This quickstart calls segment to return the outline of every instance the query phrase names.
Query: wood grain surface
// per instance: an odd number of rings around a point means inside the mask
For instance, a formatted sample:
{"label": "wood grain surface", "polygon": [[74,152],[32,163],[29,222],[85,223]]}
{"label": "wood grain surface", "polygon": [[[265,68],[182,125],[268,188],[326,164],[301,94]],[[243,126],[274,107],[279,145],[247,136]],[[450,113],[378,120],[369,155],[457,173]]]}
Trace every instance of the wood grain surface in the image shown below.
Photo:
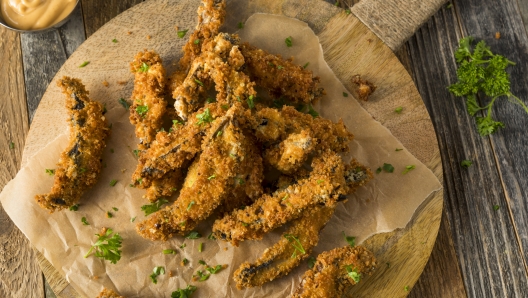
{"label": "wood grain surface", "polygon": [[[2,69],[0,73],[0,141],[0,190],[15,176],[21,165],[22,150],[29,126],[24,89],[23,74],[20,43],[19,35],[0,27],[0,62]],[[44,297],[44,291],[42,275],[35,260],[36,256],[27,239],[12,222],[0,205],[0,297]]]}
{"label": "wood grain surface", "polygon": [[[296,5],[298,1],[254,1],[241,13],[236,14],[237,20],[227,21],[226,27],[235,27],[238,22],[256,11],[277,13],[307,21],[310,26],[319,36],[327,62],[348,89],[355,89],[350,80],[352,76],[358,73],[375,82],[382,82],[372,99],[363,105],[374,117],[380,121],[419,159],[435,171],[441,180],[441,168],[436,139],[432,125],[424,105],[409,75],[391,50],[385,45],[366,27],[352,15],[348,15],[342,10],[318,0],[304,1],[304,5]],[[407,227],[393,233],[377,235],[370,239],[370,246],[378,255],[380,259],[393,263],[391,270],[381,270],[371,279],[384,287],[357,287],[354,291],[355,295],[363,296],[378,295],[383,296],[402,297],[408,294],[404,287],[412,287],[420,275],[427,261],[435,240],[440,222],[442,206],[442,191],[435,193],[420,207]],[[52,113],[46,112],[51,106],[44,95],[43,103],[36,114],[26,145],[25,155],[30,156],[38,149],[48,142],[50,132],[45,129]],[[111,40],[112,34],[127,27],[127,21],[120,23],[121,18],[112,20],[92,39],[83,45],[83,50],[92,52]],[[135,17],[139,11],[155,11],[160,7],[166,7],[163,1],[150,1],[135,10]],[[406,116],[394,117],[394,104],[403,104],[409,112]],[[149,43],[148,47],[160,48],[162,41],[156,36]],[[156,30],[173,30],[173,24],[167,24],[165,29],[156,27]],[[79,63],[67,61],[65,65],[76,68]],[[59,296],[63,296],[65,287],[55,289]],[[144,24],[150,23],[149,15],[145,13]],[[134,37],[138,42],[144,43],[143,36]],[[54,287],[53,279],[49,277],[50,285]],[[86,84],[87,75],[83,78]],[[106,51],[107,59],[110,52]]]}

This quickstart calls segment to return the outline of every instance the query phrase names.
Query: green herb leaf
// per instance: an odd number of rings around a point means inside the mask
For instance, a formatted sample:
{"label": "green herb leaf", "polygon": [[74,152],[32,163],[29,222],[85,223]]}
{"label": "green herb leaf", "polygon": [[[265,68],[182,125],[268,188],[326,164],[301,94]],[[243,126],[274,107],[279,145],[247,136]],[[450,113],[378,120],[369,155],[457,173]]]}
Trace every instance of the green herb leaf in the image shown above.
{"label": "green herb leaf", "polygon": [[239,22],[238,24],[238,28],[241,29],[245,28],[244,27],[244,23],[243,22]]}
{"label": "green herb leaf", "polygon": [[343,93],[343,97],[348,97],[348,93],[344,92]]}
{"label": "green herb leaf", "polygon": [[14,149],[14,144],[15,146],[14,142],[10,142],[9,145],[9,149]]}
{"label": "green herb leaf", "polygon": [[219,272],[219,271],[223,269],[223,266],[221,265],[217,265],[214,267],[206,267],[206,270],[210,272],[211,274],[215,274]]}
{"label": "green herb leaf", "polygon": [[202,236],[199,232],[195,231],[192,231],[184,237],[187,239],[198,239],[202,237]]}
{"label": "green herb leaf", "polygon": [[182,249],[186,247],[186,244],[184,243],[180,245],[181,250]]}
{"label": "green herb leaf", "polygon": [[188,259],[184,258],[182,261],[183,266],[187,265],[189,263]]}
{"label": "green herb leaf", "polygon": [[138,158],[141,151],[139,149],[135,149],[132,151],[135,157]]}
{"label": "green herb leaf", "polygon": [[179,38],[183,38],[186,34],[188,32],[188,28],[187,30],[182,30],[177,32],[177,34]]}
{"label": "green herb leaf", "polygon": [[313,118],[315,118],[319,116],[318,112],[314,110],[311,104],[309,104],[308,107],[309,111],[308,109],[308,114],[312,115]]}
{"label": "green herb leaf", "polygon": [[171,249],[166,249],[161,252],[164,254],[176,254],[177,252],[175,250]]}
{"label": "green herb leaf", "polygon": [[198,252],[202,252],[203,250],[203,243],[200,243],[198,247]]}
{"label": "green herb leaf", "polygon": [[70,212],[71,211],[78,211],[79,205],[80,204],[76,204],[69,207]]}
{"label": "green herb leaf", "polygon": [[355,238],[357,237],[347,236],[344,231],[342,231],[343,236],[346,242],[352,247],[356,246],[355,245]]}
{"label": "green herb leaf", "polygon": [[200,80],[196,79],[194,81],[198,84],[203,87],[204,85]]}
{"label": "green herb leaf", "polygon": [[396,148],[395,150],[396,152],[401,151],[404,149]]}
{"label": "green herb leaf", "polygon": [[143,117],[145,116],[149,109],[147,105],[146,104],[144,105],[139,105],[136,107],[136,111],[139,115]]}
{"label": "green herb leaf", "polygon": [[106,214],[107,218],[112,218],[113,216],[113,214],[111,212],[107,211],[107,216]]}
{"label": "green herb leaf", "polygon": [[90,225],[87,220],[86,217],[82,217],[81,220],[81,221],[83,224],[84,225]]}
{"label": "green herb leaf", "polygon": [[216,238],[212,232],[207,236],[209,237],[206,237],[210,240],[216,240]]}
{"label": "green herb leaf", "polygon": [[110,186],[113,186],[111,187],[115,186],[118,181],[119,180],[114,179],[110,181]]}
{"label": "green herb leaf", "polygon": [[466,167],[464,168],[469,168],[473,163],[472,161],[468,160],[464,160],[461,162],[461,166]]}
{"label": "green herb leaf", "polygon": [[292,245],[295,249],[294,253],[292,254],[291,258],[295,258],[297,255],[297,251],[302,254],[305,254],[306,252],[303,247],[301,242],[300,242],[299,238],[291,234],[284,234],[284,236]]}
{"label": "green herb leaf", "polygon": [[46,174],[47,174],[51,176],[53,176],[55,174],[55,170],[53,169],[47,169],[45,170]]}
{"label": "green herb leaf", "polygon": [[382,172],[382,168],[380,167],[379,166],[376,170],[376,174],[378,174]]}
{"label": "green herb leaf", "polygon": [[406,165],[404,172],[403,170],[402,174],[406,174],[410,171],[416,168],[416,166],[414,165],[408,165],[407,167]]}
{"label": "green herb leaf", "polygon": [[195,201],[191,201],[188,205],[187,210],[188,212],[191,208],[195,203]]}
{"label": "green herb leaf", "polygon": [[207,178],[208,180],[212,180],[212,179],[216,178],[216,175],[214,174],[212,175]]}
{"label": "green herb leaf", "polygon": [[196,39],[195,41],[194,39],[194,44],[199,44],[200,43],[200,39]]}
{"label": "green herb leaf", "polygon": [[130,106],[130,105],[124,98],[120,98],[118,101],[125,109],[129,110]]}
{"label": "green herb leaf", "polygon": [[154,267],[153,272],[153,273],[157,275],[161,275],[165,274],[165,268],[162,266],[156,266],[158,267]]}
{"label": "green herb leaf", "polygon": [[251,95],[246,99],[249,109],[253,109],[255,106],[254,102],[254,98],[253,95]]}
{"label": "green herb leaf", "polygon": [[401,114],[402,110],[403,112],[403,107],[397,107],[394,111],[399,114]]}
{"label": "green herb leaf", "polygon": [[382,168],[385,172],[392,173],[394,172],[394,167],[390,164],[384,163],[382,167]]}
{"label": "green herb leaf", "polygon": [[404,288],[404,290],[408,292],[409,290],[409,286],[406,285]]}
{"label": "green herb leaf", "polygon": [[145,216],[147,216],[159,210],[163,204],[168,203],[168,200],[162,198],[157,201],[151,204],[141,206],[141,210],[145,213]]}
{"label": "green herb leaf", "polygon": [[311,63],[308,62],[304,64],[303,67],[305,70],[309,65]]}
{"label": "green herb leaf", "polygon": [[211,275],[206,273],[199,270],[198,270],[196,274],[197,275],[193,275],[193,278],[199,280],[199,281],[203,281],[207,280],[210,276]]}
{"label": "green herb leaf", "polygon": [[361,274],[359,273],[358,272],[356,268],[353,268],[349,265],[345,266],[346,269],[349,277],[353,279],[356,284],[360,282],[361,278]]}
{"label": "green herb leaf", "polygon": [[345,12],[346,15],[348,15],[352,12],[351,11],[350,9],[346,9]]}
{"label": "green herb leaf", "polygon": [[117,39],[114,38],[112,41],[113,43],[117,43],[118,42]]}
{"label": "green herb leaf", "polygon": [[113,207],[111,208],[115,211],[118,211],[119,209],[115,207]]}
{"label": "green herb leaf", "polygon": [[89,61],[84,61],[80,66],[79,64],[79,68],[82,68],[86,66],[91,62]]}
{"label": "green herb leaf", "polygon": [[286,42],[287,47],[292,47],[293,43],[292,42],[292,37],[290,36],[285,39],[285,44]]}
{"label": "green herb leaf", "polygon": [[136,216],[132,217],[132,219],[131,217],[130,222],[134,222],[136,218]]}
{"label": "green herb leaf", "polygon": [[139,70],[139,72],[143,72],[145,73],[149,70],[150,66],[144,62],[143,62],[140,67]]}
{"label": "green herb leaf", "polygon": [[314,266],[316,262],[316,258],[312,256],[310,256],[307,261],[308,263],[308,268],[312,269]]}
{"label": "green herb leaf", "polygon": [[149,276],[151,280],[154,284],[157,284],[157,275],[154,273],[153,273]]}
{"label": "green herb leaf", "polygon": [[109,228],[103,235],[95,234],[98,238],[95,244],[94,243],[84,258],[87,258],[91,254],[92,250],[95,250],[95,256],[102,259],[107,260],[114,264],[115,264],[120,260],[121,256],[122,237],[117,233],[113,235],[113,230]]}
{"label": "green herb leaf", "polygon": [[200,125],[204,124],[205,123],[210,123],[214,120],[210,112],[209,108],[206,108],[203,113],[195,115],[198,120],[197,124]]}
{"label": "green herb leaf", "polygon": [[187,288],[183,289],[178,289],[177,291],[173,291],[171,294],[171,298],[190,298],[193,293],[197,290],[197,287],[192,285],[188,285]]}
{"label": "green herb leaf", "polygon": [[495,211],[499,210],[500,206],[498,205],[494,205],[493,208]]}

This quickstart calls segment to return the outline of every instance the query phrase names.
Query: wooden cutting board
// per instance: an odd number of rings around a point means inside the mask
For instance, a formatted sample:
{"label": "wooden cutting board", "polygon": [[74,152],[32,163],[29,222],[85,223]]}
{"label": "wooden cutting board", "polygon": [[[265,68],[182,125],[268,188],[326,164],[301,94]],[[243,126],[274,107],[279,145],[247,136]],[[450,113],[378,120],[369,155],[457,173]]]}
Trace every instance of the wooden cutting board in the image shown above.
{"label": "wooden cutting board", "polygon": [[[320,0],[233,0],[228,2],[228,14],[223,31],[234,32],[238,24],[257,12],[282,15],[299,19],[307,23],[318,36],[328,64],[347,89],[354,91],[355,87],[351,82],[352,76],[358,74],[379,86],[368,102],[360,103],[377,120],[390,130],[412,154],[429,167],[442,182],[442,171],[437,142],[431,120],[412,80],[393,52],[418,28],[420,24],[437,10],[446,1],[386,0],[364,0],[353,7],[351,14]],[[196,22],[196,10],[200,0],[150,0],[138,5],[123,13],[105,25],[82,45],[78,49],[59,71],[57,77],[61,76],[64,69],[72,69],[78,66],[79,57],[92,57],[101,51],[101,58],[108,60],[108,76],[104,78],[111,84],[116,84],[120,80],[130,80],[127,69],[113,70],[112,55],[118,56],[122,54],[119,47],[112,48],[112,39],[123,40],[131,37],[140,48],[156,49],[165,59],[175,61],[181,54],[181,43],[174,43],[175,25],[185,28],[193,28]],[[369,279],[369,283],[362,283],[352,289],[350,294],[356,297],[405,297],[419,277],[430,255],[438,230],[442,213],[443,191],[432,193],[416,211],[412,219],[404,229],[373,236],[364,243],[381,260],[387,260],[388,264],[382,263],[376,273]],[[34,118],[24,149],[24,162],[52,139],[56,132],[46,129],[52,121],[63,121],[64,115],[55,109],[53,99],[45,94]],[[59,297],[81,297],[45,259],[41,258],[41,265],[50,285]],[[82,79],[86,85],[102,84],[100,75],[90,75],[90,69],[86,68]],[[410,112],[397,116],[394,112],[394,101]],[[168,19],[159,17],[168,13],[175,17]]]}

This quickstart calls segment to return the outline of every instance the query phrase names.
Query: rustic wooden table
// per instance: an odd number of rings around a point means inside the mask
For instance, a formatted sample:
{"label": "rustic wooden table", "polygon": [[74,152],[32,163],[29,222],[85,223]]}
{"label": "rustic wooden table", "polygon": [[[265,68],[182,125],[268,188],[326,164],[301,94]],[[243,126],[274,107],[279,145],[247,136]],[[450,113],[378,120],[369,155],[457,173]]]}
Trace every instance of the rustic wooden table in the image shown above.
{"label": "rustic wooden table", "polygon": [[[528,270],[526,261],[528,254],[528,204],[522,196],[528,189],[528,135],[524,132],[528,125],[528,116],[518,107],[504,100],[493,108],[493,114],[507,126],[491,137],[480,137],[476,131],[473,119],[468,116],[463,99],[451,96],[445,87],[456,81],[456,66],[453,55],[460,38],[467,36],[485,40],[495,52],[501,53],[518,64],[510,69],[512,79],[512,91],[528,105],[528,86],[524,74],[528,73],[528,21],[528,0],[454,0],[445,6],[414,35],[397,54],[412,76],[429,111],[436,130],[444,169],[445,205],[441,227],[430,259],[420,279],[410,292],[410,297],[528,297]],[[138,0],[81,0],[70,21],[57,30],[41,34],[19,34],[0,28],[0,189],[15,176],[20,166],[22,150],[32,117],[47,86],[61,65],[82,42],[104,24],[122,11],[142,1]],[[0,297],[56,297],[51,288],[59,292],[61,297],[69,297],[67,285],[53,279],[45,280],[42,271],[48,270],[42,257],[36,253],[0,207]],[[459,163],[465,159],[472,160],[474,164],[466,170]],[[353,4],[353,0],[340,0],[339,4],[344,6]],[[495,38],[496,32],[500,32],[500,39]]]}

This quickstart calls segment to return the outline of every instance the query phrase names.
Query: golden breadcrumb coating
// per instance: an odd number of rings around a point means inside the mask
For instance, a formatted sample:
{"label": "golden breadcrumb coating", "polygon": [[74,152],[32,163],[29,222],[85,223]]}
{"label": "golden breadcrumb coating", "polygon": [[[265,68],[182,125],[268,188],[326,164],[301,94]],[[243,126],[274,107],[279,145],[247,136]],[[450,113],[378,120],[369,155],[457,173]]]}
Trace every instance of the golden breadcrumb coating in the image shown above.
{"label": "golden breadcrumb coating", "polygon": [[313,136],[312,130],[303,130],[299,133],[292,133],[283,141],[279,145],[269,148],[265,153],[265,160],[269,162],[270,164],[283,173],[290,174],[299,169],[308,158],[315,148],[317,141]]}
{"label": "golden breadcrumb coating", "polygon": [[163,120],[162,118],[165,113],[167,103],[164,98],[164,90],[166,82],[165,70],[162,64],[162,60],[156,52],[146,50],[138,53],[130,64],[130,71],[135,75],[134,84],[134,89],[131,98],[132,104],[130,108],[130,122],[136,127],[135,131],[136,135],[139,139],[138,149],[143,150],[148,149],[151,143],[155,140],[157,132],[162,128]]}
{"label": "golden breadcrumb coating", "polygon": [[260,286],[277,278],[287,275],[304,260],[308,258],[313,249],[317,244],[319,240],[319,234],[334,213],[335,209],[335,205],[332,207],[320,206],[316,206],[306,209],[298,219],[292,221],[290,226],[277,243],[265,250],[261,257],[254,263],[245,262],[234,273],[233,278],[236,283],[238,289],[250,287]]}
{"label": "golden breadcrumb coating", "polygon": [[222,203],[231,196],[232,191],[237,185],[255,184],[246,189],[248,197],[254,193],[260,196],[261,190],[255,191],[254,188],[260,188],[262,177],[254,178],[248,178],[247,176],[260,160],[252,157],[258,154],[254,141],[250,136],[246,137],[243,131],[247,111],[238,102],[229,110],[225,116],[215,120],[207,133],[197,165],[191,167],[191,174],[186,180],[178,198],[173,205],[154,213],[146,220],[137,224],[136,229],[139,234],[145,238],[152,240],[166,240],[177,233],[183,234],[191,230],[201,221],[205,220]]}
{"label": "golden breadcrumb coating", "polygon": [[296,103],[300,102],[309,103],[318,100],[324,93],[324,89],[319,87],[319,78],[313,76],[312,72],[300,66],[293,63],[291,59],[285,60],[279,55],[272,55],[263,50],[250,45],[247,43],[240,44],[240,50],[245,59],[246,65],[245,71],[257,85],[267,89],[273,98],[279,98],[284,96],[292,102]]}
{"label": "golden breadcrumb coating", "polygon": [[104,288],[96,298],[124,298],[126,297],[122,296],[114,291],[106,288]]}
{"label": "golden breadcrumb coating", "polygon": [[[146,190],[144,197],[151,202],[156,201],[162,197],[169,197],[173,195],[177,190],[179,190],[184,177],[182,169],[177,169],[169,171],[162,178],[154,179],[151,184]],[[141,188],[142,184],[138,186]]]}
{"label": "golden breadcrumb coating", "polygon": [[50,193],[43,195],[38,195],[34,198],[40,206],[53,212],[72,206],[78,202],[83,193],[97,182],[102,167],[101,158],[105,145],[105,140],[109,134],[108,124],[103,114],[104,108],[102,104],[92,100],[88,97],[89,93],[79,79],[71,78],[66,76],[58,80],[57,84],[66,96],[66,107],[70,114],[69,120],[70,126],[70,138],[68,146],[62,153],[55,172],[54,183]]}
{"label": "golden breadcrumb coating", "polygon": [[292,297],[296,298],[307,297],[305,298],[319,297],[323,298],[330,297],[342,297],[345,293],[346,287],[355,285],[367,276],[372,274],[376,268],[377,262],[372,252],[361,246],[352,247],[346,246],[321,253],[317,258],[313,268],[305,273],[301,283]]}
{"label": "golden breadcrumb coating", "polygon": [[369,81],[363,79],[362,80],[360,75],[355,75],[351,80],[351,82],[357,85],[356,91],[357,95],[360,100],[368,101],[368,97],[375,91],[377,87]]}

